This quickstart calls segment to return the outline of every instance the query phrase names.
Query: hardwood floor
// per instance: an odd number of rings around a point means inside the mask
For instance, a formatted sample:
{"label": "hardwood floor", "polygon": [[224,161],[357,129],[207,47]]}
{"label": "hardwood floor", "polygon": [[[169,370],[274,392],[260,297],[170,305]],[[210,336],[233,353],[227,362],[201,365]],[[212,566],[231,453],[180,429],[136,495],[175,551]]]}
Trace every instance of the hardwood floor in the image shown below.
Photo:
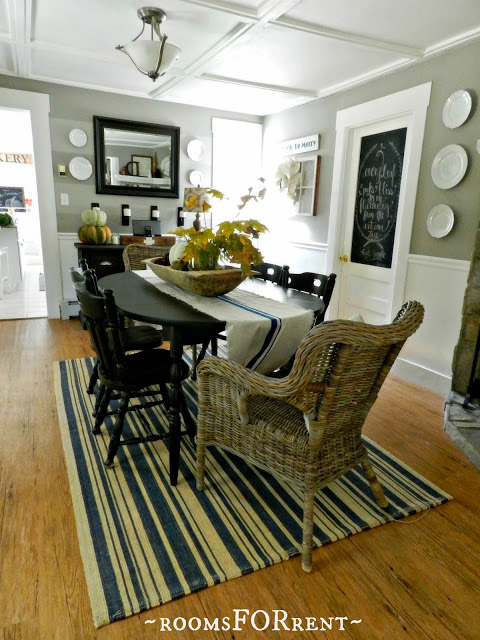
{"label": "hardwood floor", "polygon": [[[345,616],[362,621],[339,632],[337,620],[332,630],[318,631],[253,630],[248,623],[243,631],[170,631],[167,638],[287,638],[408,639],[463,640],[480,638],[480,474],[443,432],[443,397],[391,376],[370,415],[365,433],[453,496],[454,501],[400,523],[391,523],[314,551],[314,571],[309,576],[302,571],[299,557],[95,630],[93,623],[78,542],[55,406],[52,361],[82,357],[91,353],[87,335],[76,320],[38,320],[0,321],[0,640],[150,640],[162,636],[160,618],[188,618],[213,619],[234,616],[233,609],[265,610],[284,609],[290,617],[308,618]],[[263,625],[261,614],[257,615],[257,626]]]}

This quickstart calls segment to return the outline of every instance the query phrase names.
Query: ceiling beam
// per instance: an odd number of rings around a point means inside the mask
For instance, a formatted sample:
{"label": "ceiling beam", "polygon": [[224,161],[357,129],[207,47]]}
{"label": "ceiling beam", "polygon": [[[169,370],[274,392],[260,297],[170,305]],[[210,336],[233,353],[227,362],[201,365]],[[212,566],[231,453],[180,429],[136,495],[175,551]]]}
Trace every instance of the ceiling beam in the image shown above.
{"label": "ceiling beam", "polygon": [[407,58],[416,59],[423,57],[424,51],[421,49],[410,47],[399,44],[375,39],[343,31],[333,29],[284,17],[281,17],[273,22],[274,25],[292,30],[300,31],[323,37],[359,45],[364,47],[397,53]]}
{"label": "ceiling beam", "polygon": [[250,81],[248,81],[205,73],[198,77],[201,79],[209,81],[229,84],[253,88],[256,88],[285,94],[296,95],[300,97],[309,97],[315,100],[318,96],[317,91],[298,89],[279,85],[275,85]]}
{"label": "ceiling beam", "polygon": [[19,76],[27,78],[30,70],[30,51],[29,47],[30,41],[31,15],[32,8],[31,5],[32,0],[8,0],[8,7],[10,19],[13,24],[12,34],[14,41],[14,61],[15,73]]}

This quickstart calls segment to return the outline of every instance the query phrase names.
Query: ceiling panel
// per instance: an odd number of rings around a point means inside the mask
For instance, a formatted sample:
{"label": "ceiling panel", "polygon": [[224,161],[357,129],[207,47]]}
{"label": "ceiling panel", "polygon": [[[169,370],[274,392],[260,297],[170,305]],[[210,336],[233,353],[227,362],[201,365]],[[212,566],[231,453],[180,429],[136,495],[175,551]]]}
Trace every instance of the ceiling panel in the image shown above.
{"label": "ceiling panel", "polygon": [[[125,0],[85,0],[65,3],[60,0],[45,0],[38,2],[33,27],[33,41],[51,42],[83,51],[91,51],[100,57],[105,56],[118,55],[124,66],[131,64],[126,56],[114,50],[117,45],[129,42],[141,31],[142,23],[135,13],[142,3],[133,4]],[[237,17],[177,0],[162,0],[161,7],[168,16],[161,29],[168,37],[169,42],[181,48],[183,54],[177,64],[178,68],[183,68],[193,63],[210,47],[218,42],[238,25]],[[85,16],[89,16],[87,23]]]}
{"label": "ceiling panel", "polygon": [[374,68],[382,67],[399,59],[399,55],[379,50],[370,49],[353,44],[319,37],[311,34],[291,31],[272,26],[264,30],[262,37],[257,40],[250,40],[240,47],[232,50],[208,66],[208,73],[233,78],[302,89],[308,89],[314,87],[323,87],[344,82],[348,79],[365,73]]}
{"label": "ceiling panel", "polygon": [[389,0],[363,0],[359,1],[345,0],[304,0],[286,13],[286,17],[308,22],[323,26],[409,46],[425,48],[439,42],[477,27],[480,22],[480,0],[404,0],[400,2]]}
{"label": "ceiling panel", "polygon": [[198,78],[191,78],[177,85],[161,96],[162,100],[206,107],[256,115],[263,115],[280,111],[312,100],[313,99],[254,87],[243,87],[228,83],[210,81]]}

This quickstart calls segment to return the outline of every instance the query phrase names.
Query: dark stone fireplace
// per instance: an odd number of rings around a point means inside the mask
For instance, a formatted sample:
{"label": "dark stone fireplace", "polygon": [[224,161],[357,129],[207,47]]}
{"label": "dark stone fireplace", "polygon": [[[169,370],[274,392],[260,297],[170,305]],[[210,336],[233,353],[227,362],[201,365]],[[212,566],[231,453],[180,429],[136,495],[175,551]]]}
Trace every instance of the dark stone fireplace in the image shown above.
{"label": "dark stone fireplace", "polygon": [[444,425],[445,430],[476,466],[480,469],[480,383],[472,385],[472,378],[480,379],[480,356],[474,371],[472,370],[480,327],[480,225],[477,231],[462,309],[462,323],[458,342],[454,352],[452,367],[452,390],[446,401]]}

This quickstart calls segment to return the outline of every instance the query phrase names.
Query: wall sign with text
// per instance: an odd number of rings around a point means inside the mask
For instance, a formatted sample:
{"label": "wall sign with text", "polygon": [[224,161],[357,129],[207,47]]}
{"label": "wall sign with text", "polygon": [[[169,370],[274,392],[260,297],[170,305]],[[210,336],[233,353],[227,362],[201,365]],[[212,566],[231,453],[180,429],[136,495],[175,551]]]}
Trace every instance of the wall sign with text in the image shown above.
{"label": "wall sign with text", "polygon": [[32,154],[26,154],[10,153],[0,152],[0,162],[16,163],[25,164],[33,164],[33,158]]}
{"label": "wall sign with text", "polygon": [[387,268],[391,267],[402,173],[407,127],[362,137],[361,143],[357,187],[355,199],[354,224],[352,237],[351,262]]}
{"label": "wall sign with text", "polygon": [[309,152],[318,150],[319,146],[319,141],[320,137],[319,134],[309,136],[305,137],[287,141],[280,143],[280,151],[282,155],[291,155],[305,152]]}

